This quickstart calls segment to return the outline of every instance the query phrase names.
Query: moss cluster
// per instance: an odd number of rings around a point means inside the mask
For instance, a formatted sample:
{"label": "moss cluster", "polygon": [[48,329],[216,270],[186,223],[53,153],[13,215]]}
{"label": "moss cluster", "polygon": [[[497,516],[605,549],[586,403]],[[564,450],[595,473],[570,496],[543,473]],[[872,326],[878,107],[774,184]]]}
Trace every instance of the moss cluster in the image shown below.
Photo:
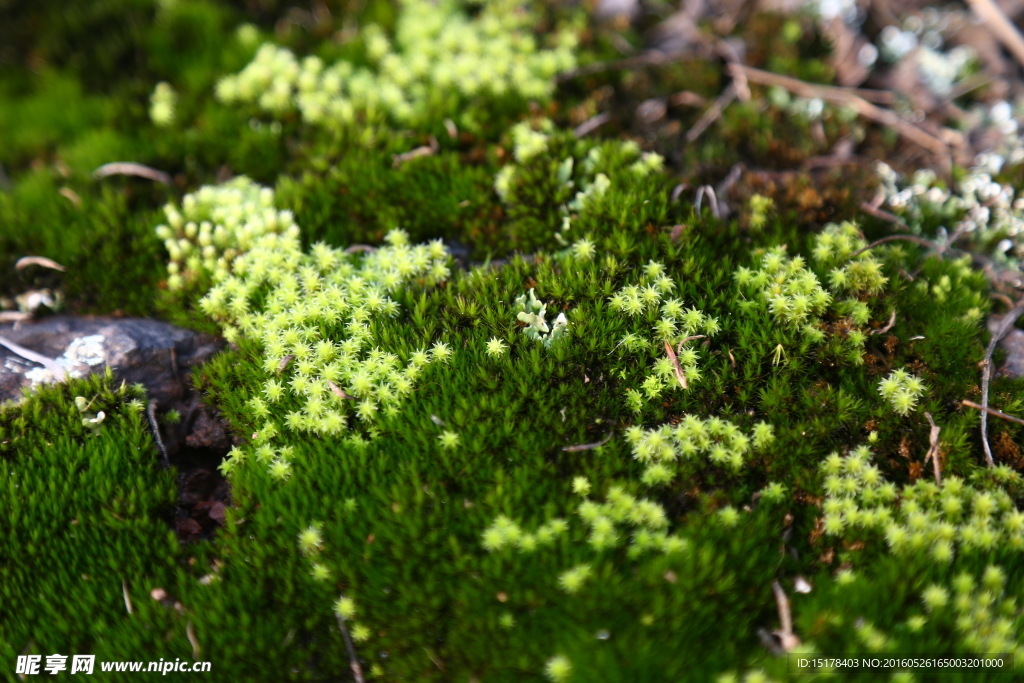
{"label": "moss cluster", "polygon": [[[0,198],[0,241],[9,260],[31,251],[65,262],[67,274],[15,273],[3,281],[12,294],[30,286],[62,286],[72,309],[125,308],[221,331],[232,346],[193,374],[195,388],[227,421],[238,443],[222,464],[233,498],[217,539],[181,547],[159,517],[174,506],[171,474],[159,469],[138,392],[101,377],[52,388],[0,413],[1,512],[11,521],[0,558],[2,661],[11,668],[19,653],[90,652],[115,660],[204,659],[230,680],[332,680],[350,670],[348,638],[370,680],[784,680],[795,677],[758,637],[778,627],[774,582],[789,594],[800,653],[1020,651],[1022,485],[1011,466],[983,469],[978,414],[961,403],[976,394],[986,338],[987,282],[965,259],[902,244],[866,247],[884,229],[815,194],[796,212],[775,193],[754,194],[740,215],[720,221],[679,194],[672,133],[579,138],[569,128],[592,115],[602,78],[556,87],[555,72],[607,55],[601,31],[574,31],[588,20],[563,8],[487,3],[369,3],[333,25],[318,9],[294,11],[265,48],[276,5],[246,11],[201,0],[180,0],[136,10],[147,30],[123,29],[126,42],[148,58],[135,74],[100,88],[52,50],[53,72],[7,86],[19,95],[0,109],[0,128],[20,141],[0,155],[15,180]],[[736,160],[778,157],[780,106],[739,105],[686,154],[698,178]],[[822,78],[821,62],[800,63],[816,42],[760,16],[744,29],[775,49],[774,68]],[[167,187],[134,178],[90,179],[96,165],[128,157],[172,174]],[[997,377],[989,404],[1011,413],[1023,410],[1020,380]],[[715,78],[671,65],[665,83],[710,94]],[[824,110],[819,121],[832,140],[854,125],[842,112]],[[992,436],[1008,463],[1020,428],[999,424]],[[803,138],[785,152],[804,160],[815,148]],[[642,93],[646,76],[638,71],[622,89]],[[53,114],[62,97],[72,113]]]}

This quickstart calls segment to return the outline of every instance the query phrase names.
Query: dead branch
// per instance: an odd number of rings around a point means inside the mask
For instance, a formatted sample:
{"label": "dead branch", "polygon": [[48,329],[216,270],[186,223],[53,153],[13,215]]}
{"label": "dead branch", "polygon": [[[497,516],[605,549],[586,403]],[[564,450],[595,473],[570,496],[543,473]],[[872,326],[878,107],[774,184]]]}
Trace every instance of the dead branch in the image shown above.
{"label": "dead branch", "polygon": [[63,367],[54,360],[19,345],[1,336],[0,337],[0,344],[16,354],[26,359],[40,364],[50,371],[56,381],[64,381],[66,377]]}
{"label": "dead branch", "polygon": [[27,256],[19,259],[15,264],[15,270],[21,270],[31,265],[36,265],[60,271],[66,271],[65,267],[46,257],[34,256]]}
{"label": "dead branch", "polygon": [[350,666],[356,683],[365,683],[361,666],[358,660],[353,642],[343,618],[339,615],[337,615],[338,624],[344,639],[348,656],[350,661]]}
{"label": "dead branch", "polygon": [[721,212],[714,188],[710,185],[702,185],[697,191],[694,204],[695,211],[699,216],[704,194],[710,195],[710,205],[713,216],[717,219],[721,219]]}
{"label": "dead branch", "polygon": [[1016,27],[1006,16],[993,0],[967,0],[967,3],[973,11],[983,22],[993,34],[1014,56],[1020,64],[1024,66],[1024,38]]}
{"label": "dead branch", "polygon": [[584,137],[611,120],[611,114],[608,112],[603,112],[589,119],[575,128],[574,127],[573,133],[575,137],[580,138]]}
{"label": "dead branch", "polygon": [[883,327],[878,329],[871,330],[868,334],[873,335],[883,334],[891,330],[895,323],[896,319],[896,310],[894,309],[887,324]]}
{"label": "dead branch", "polygon": [[630,69],[634,68],[669,64],[690,53],[690,50],[670,52],[664,52],[656,50],[652,50],[639,55],[618,60],[598,62],[580,67],[557,75],[555,79],[557,83],[562,83],[581,76],[591,75],[608,71]]}
{"label": "dead branch", "polygon": [[1012,422],[1019,424],[1024,425],[1024,420],[990,407],[986,407],[966,399],[961,401],[962,405],[983,411],[988,414]]}
{"label": "dead branch", "polygon": [[404,153],[392,155],[393,159],[393,167],[396,168],[406,162],[416,158],[433,155],[437,153],[439,149],[439,145],[435,137],[430,136],[429,140],[431,144],[418,147]]}
{"label": "dead branch", "polygon": [[780,629],[772,633],[779,639],[779,643],[783,652],[788,652],[795,648],[800,642],[793,632],[792,618],[789,600],[779,582],[776,580],[772,582],[772,587],[776,601],[780,623]]}
{"label": "dead branch", "polygon": [[170,185],[172,181],[171,176],[165,172],[134,162],[112,162],[98,167],[93,173],[93,177],[98,180],[113,175],[127,175],[139,177],[151,180],[166,185]]}
{"label": "dead branch", "polygon": [[998,328],[991,338],[983,362],[982,377],[981,430],[981,435],[986,461],[989,467],[995,466],[987,434],[987,419],[988,413],[989,387],[991,379],[992,357],[997,344],[1009,331],[1015,322],[1024,312],[1024,302],[1018,302],[1016,306],[1003,316]]}
{"label": "dead branch", "polygon": [[947,145],[939,139],[900,117],[895,111],[878,107],[864,96],[869,92],[864,90],[814,84],[735,63],[729,63],[726,68],[731,75],[741,69],[749,81],[767,85],[779,86],[802,97],[817,98],[852,108],[860,115],[882,125],[893,128],[902,136],[935,154],[946,163],[949,163],[949,150]]}
{"label": "dead branch", "polygon": [[579,452],[596,449],[606,444],[611,438],[613,433],[609,432],[601,441],[590,443],[566,446],[561,449],[565,452]]}
{"label": "dead branch", "polygon": [[675,376],[680,385],[684,390],[688,390],[688,383],[684,371],[683,371],[679,362],[677,356],[670,343],[666,341],[664,344],[667,355],[672,363]]}
{"label": "dead branch", "polygon": [[156,417],[157,400],[154,398],[149,401],[147,409],[147,415],[154,437],[154,439],[162,456],[165,465],[168,469],[170,466],[168,454],[162,439]]}
{"label": "dead branch", "polygon": [[935,249],[940,247],[930,240],[912,235],[907,235],[897,234],[881,238],[858,250],[852,253],[848,258],[851,259],[873,248],[882,244],[894,241],[907,241]]}
{"label": "dead branch", "polygon": [[720,117],[724,108],[734,100],[737,96],[735,81],[732,81],[723,91],[715,101],[704,113],[687,133],[685,138],[688,143],[694,143],[706,129]]}
{"label": "dead branch", "polygon": [[926,412],[924,414],[928,420],[930,425],[930,446],[925,458],[925,465],[931,459],[933,463],[934,478],[937,485],[941,486],[941,473],[939,449],[940,444],[939,439],[940,429],[934,421],[930,413]]}
{"label": "dead branch", "polygon": [[876,218],[892,223],[902,229],[906,230],[910,229],[904,221],[896,215],[878,208],[877,206],[862,201],[859,206],[861,210]]}

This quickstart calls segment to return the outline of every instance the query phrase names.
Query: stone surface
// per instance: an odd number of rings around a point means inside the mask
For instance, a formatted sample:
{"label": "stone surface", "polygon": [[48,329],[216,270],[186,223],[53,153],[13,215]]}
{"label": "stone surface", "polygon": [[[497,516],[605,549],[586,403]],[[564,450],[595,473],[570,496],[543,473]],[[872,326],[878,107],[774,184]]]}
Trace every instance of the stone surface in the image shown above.
{"label": "stone surface", "polygon": [[[110,367],[118,378],[145,385],[150,396],[165,406],[183,398],[187,392],[185,381],[191,367],[207,360],[225,346],[223,340],[174,326],[161,321],[130,318],[54,316],[35,322],[23,322],[0,325],[0,335],[19,345],[55,360],[62,366],[69,377],[81,377]],[[52,374],[39,364],[25,359],[4,347],[0,347],[0,401],[19,400],[23,389],[54,380]]]}

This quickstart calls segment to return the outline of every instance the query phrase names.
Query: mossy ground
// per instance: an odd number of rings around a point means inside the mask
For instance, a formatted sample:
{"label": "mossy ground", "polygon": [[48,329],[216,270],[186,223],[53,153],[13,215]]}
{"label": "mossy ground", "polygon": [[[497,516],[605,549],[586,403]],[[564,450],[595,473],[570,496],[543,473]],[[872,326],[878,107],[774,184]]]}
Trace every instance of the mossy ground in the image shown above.
{"label": "mossy ground", "polygon": [[[826,653],[877,651],[865,624],[885,633],[887,652],[966,653],[963,632],[948,614],[915,629],[923,591],[964,571],[978,578],[990,564],[1004,568],[1007,596],[1019,595],[1024,566],[1009,548],[959,552],[952,563],[937,563],[927,552],[895,555],[877,532],[846,539],[821,533],[822,460],[868,442],[884,478],[900,486],[929,477],[927,410],[941,427],[942,473],[970,478],[983,468],[978,414],[959,403],[977,397],[989,302],[985,278],[914,245],[879,250],[888,284],[867,302],[873,330],[897,313],[892,331],[867,337],[862,364],[851,361],[845,345],[852,324],[835,312],[820,320],[829,342],[811,345],[734,282],[737,267],[758,267],[765,249],[786,243],[789,255],[809,255],[823,223],[851,218],[873,182],[864,167],[761,176],[737,191],[740,214],[722,222],[671,195],[676,183],[718,180],[737,162],[776,172],[821,154],[855,124],[833,120],[823,148],[800,121],[752,104],[734,107],[694,145],[677,144],[699,112],[654,130],[604,130],[608,139],[632,134],[667,156],[673,171],[636,177],[620,174],[606,193],[573,220],[572,234],[595,242],[593,260],[572,258],[555,239],[570,194],[554,180],[566,155],[582,160],[597,145],[609,159],[619,144],[555,136],[545,153],[525,167],[511,203],[494,195],[494,176],[514,155],[508,128],[522,118],[547,114],[560,126],[579,123],[610,84],[621,108],[684,89],[715,98],[724,77],[700,63],[583,77],[569,81],[546,108],[511,105],[482,113],[478,128],[450,134],[443,123],[408,133],[386,127],[329,135],[288,116],[277,122],[212,99],[215,80],[244,66],[256,49],[234,30],[244,20],[296,50],[334,58],[360,49],[326,40],[347,18],[392,23],[396,8],[380,2],[318,20],[316,6],[291,23],[282,5],[181,0],[175,3],[112,2],[17,11],[8,26],[18,51],[3,64],[0,161],[12,182],[0,195],[0,282],[9,296],[34,286],[60,287],[72,311],[154,315],[205,329],[216,327],[190,300],[166,292],[166,256],[153,231],[164,203],[217,178],[242,173],[276,189],[278,207],[293,209],[305,244],[377,244],[398,225],[416,242],[439,238],[468,247],[465,267],[437,286],[416,284],[393,294],[401,315],[371,320],[372,339],[401,358],[443,339],[455,354],[429,366],[400,410],[335,438],[288,434],[293,474],[281,482],[254,465],[231,474],[233,504],[215,541],[180,546],[165,523],[175,495],[132,391],[101,377],[57,386],[0,415],[1,518],[8,520],[0,544],[2,675],[12,680],[17,654],[90,653],[106,660],[202,659],[224,680],[335,680],[348,676],[349,660],[332,606],[340,593],[353,598],[369,637],[356,648],[372,680],[539,681],[552,655],[569,657],[575,681],[709,680],[725,672],[756,670],[786,680],[787,661],[769,655],[757,633],[779,626],[771,582],[786,586],[798,636]],[[613,312],[608,299],[653,261],[663,263],[681,301],[719,319],[721,332],[696,344],[702,377],[685,391],[672,387],[634,411],[625,400],[663,353],[660,343],[630,352],[619,343],[629,333],[648,339],[659,315]],[[624,431],[678,422],[687,414],[729,420],[747,434],[760,420],[774,425],[776,441],[735,471],[702,461],[686,463],[668,486],[647,488]],[[585,476],[602,502],[613,485],[660,503],[687,550],[672,554],[591,548],[572,484]],[[270,380],[259,343],[244,339],[195,373],[194,385],[245,440],[262,427],[246,403]],[[746,25],[752,63],[811,80],[829,80],[820,41],[808,27],[786,43],[780,17],[764,16]],[[569,520],[568,532],[535,552],[485,549],[480,537],[500,514],[531,530],[557,517]],[[529,289],[569,320],[569,338],[547,347],[523,335],[513,301]],[[929,387],[917,411],[900,417],[877,393],[879,379],[905,366]],[[113,160],[139,161],[171,173],[170,188],[135,178],[91,179],[93,168]],[[149,93],[163,79],[179,90],[178,125],[158,129],[146,115]],[[989,427],[999,461],[1020,467],[1020,426],[1000,422]],[[328,581],[316,581],[297,538],[313,524],[321,531]],[[1019,415],[1024,382],[1000,377],[990,391],[992,406]],[[775,211],[763,228],[752,229],[745,208],[753,191],[775,197]],[[64,275],[9,267],[23,254],[43,254],[69,267]],[[95,398],[108,417],[99,431],[83,427],[74,397]],[[559,575],[582,564],[593,572],[578,593],[561,590]],[[589,59],[609,58],[612,49],[597,31],[582,49]],[[894,142],[870,130],[864,147],[882,155]],[[438,151],[396,164],[395,157],[430,141]],[[782,500],[762,501],[758,493],[773,481],[787,487]],[[497,359],[484,351],[495,336],[511,348]],[[797,575],[814,585],[807,596],[791,590]],[[884,235],[887,225],[866,221],[867,237]],[[438,439],[447,430],[460,435],[453,449]],[[148,596],[158,586],[169,594],[166,606]],[[877,680],[873,673],[846,673],[842,680]],[[723,523],[725,508],[740,511],[736,523]],[[941,680],[978,680],[965,672]]]}

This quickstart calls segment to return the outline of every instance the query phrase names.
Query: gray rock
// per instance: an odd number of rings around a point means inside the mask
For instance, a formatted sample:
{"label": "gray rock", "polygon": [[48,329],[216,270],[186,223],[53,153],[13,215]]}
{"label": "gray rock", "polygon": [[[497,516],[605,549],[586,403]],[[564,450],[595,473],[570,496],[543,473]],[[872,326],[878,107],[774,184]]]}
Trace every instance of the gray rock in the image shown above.
{"label": "gray rock", "polygon": [[[55,360],[70,378],[81,377],[110,368],[119,379],[145,385],[150,395],[163,406],[182,400],[189,393],[185,383],[191,367],[206,361],[226,345],[222,339],[181,328],[161,321],[134,318],[84,317],[60,315],[33,322],[22,322],[0,325],[0,336],[19,345]],[[52,373],[39,364],[25,359],[0,345],[0,401],[20,400],[22,389],[53,381]]]}

